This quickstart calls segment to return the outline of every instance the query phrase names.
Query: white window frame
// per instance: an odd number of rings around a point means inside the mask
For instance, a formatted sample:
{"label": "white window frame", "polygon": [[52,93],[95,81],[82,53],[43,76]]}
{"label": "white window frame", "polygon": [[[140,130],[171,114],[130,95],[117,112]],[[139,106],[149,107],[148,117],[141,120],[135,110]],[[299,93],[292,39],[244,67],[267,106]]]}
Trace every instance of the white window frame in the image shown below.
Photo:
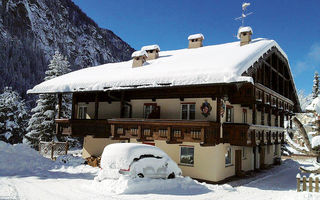
{"label": "white window frame", "polygon": [[[194,166],[195,160],[195,150],[194,146],[180,146],[179,162],[179,165],[192,166]],[[182,148],[192,148],[193,150],[193,164],[183,163],[181,161],[181,156]]]}
{"label": "white window frame", "polygon": [[[193,118],[195,119],[190,119],[190,112],[191,108],[190,110],[190,105],[194,105],[195,108],[196,106],[195,107],[195,103],[181,103],[180,110],[180,119],[182,119],[182,117],[183,105],[187,105],[187,119],[184,120],[195,120],[196,117]],[[194,114],[196,112],[196,108],[195,109],[194,107]]]}
{"label": "white window frame", "polygon": [[248,119],[247,113],[247,109],[244,109],[242,115],[242,121],[243,123],[247,123],[248,122],[247,118]]}
{"label": "white window frame", "polygon": [[[226,153],[225,154],[225,166],[227,167],[232,165],[232,148],[230,147],[228,147],[228,149]],[[230,163],[226,163],[226,158],[229,153],[230,151]]]}
{"label": "white window frame", "polygon": [[[87,119],[88,109],[88,105],[87,105],[81,104],[83,105],[79,105],[78,108],[78,119]],[[83,109],[86,108],[86,112],[85,112],[84,116],[80,116],[80,110]]]}
{"label": "white window frame", "polygon": [[[234,121],[234,110],[233,106],[229,107],[226,107],[226,122],[229,123],[233,123]],[[232,121],[227,121],[228,119],[228,109],[232,110],[231,111],[230,114],[231,116],[230,120]]]}

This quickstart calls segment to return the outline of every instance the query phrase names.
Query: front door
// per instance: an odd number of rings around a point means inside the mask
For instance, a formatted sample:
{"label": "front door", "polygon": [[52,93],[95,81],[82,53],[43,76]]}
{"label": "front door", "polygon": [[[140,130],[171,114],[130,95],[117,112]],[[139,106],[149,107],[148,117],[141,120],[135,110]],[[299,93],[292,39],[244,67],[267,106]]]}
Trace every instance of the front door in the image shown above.
{"label": "front door", "polygon": [[236,150],[235,153],[235,173],[237,176],[240,175],[242,168],[242,150]]}

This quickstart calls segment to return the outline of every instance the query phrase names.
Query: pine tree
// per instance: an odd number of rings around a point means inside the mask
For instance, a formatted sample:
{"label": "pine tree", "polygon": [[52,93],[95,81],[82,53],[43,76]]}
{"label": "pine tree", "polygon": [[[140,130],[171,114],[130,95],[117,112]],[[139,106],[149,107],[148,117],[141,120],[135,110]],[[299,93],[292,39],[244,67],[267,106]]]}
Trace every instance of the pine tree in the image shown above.
{"label": "pine tree", "polygon": [[319,88],[319,76],[317,71],[316,70],[314,77],[314,82],[313,80],[314,84],[313,86],[312,93],[313,99],[317,98],[318,97],[320,93]]}
{"label": "pine tree", "polygon": [[23,137],[26,133],[28,114],[25,103],[17,92],[13,91],[10,87],[5,87],[3,92],[0,96],[0,140],[13,144],[20,143],[22,142]]}
{"label": "pine tree", "polygon": [[[41,94],[36,102],[37,103],[36,107],[32,109],[33,114],[29,122],[28,131],[26,135],[26,143],[29,143],[32,147],[37,148],[40,141],[50,141],[58,139],[55,133],[56,128],[54,119],[55,119],[57,112],[57,108],[58,100],[57,95],[53,94]],[[44,79],[46,81],[62,75],[67,73],[71,71],[69,63],[57,50],[53,57],[48,66],[48,70],[45,72],[46,76]],[[62,104],[61,113],[62,117],[68,117],[70,114],[70,105],[71,99],[69,95],[64,95]]]}

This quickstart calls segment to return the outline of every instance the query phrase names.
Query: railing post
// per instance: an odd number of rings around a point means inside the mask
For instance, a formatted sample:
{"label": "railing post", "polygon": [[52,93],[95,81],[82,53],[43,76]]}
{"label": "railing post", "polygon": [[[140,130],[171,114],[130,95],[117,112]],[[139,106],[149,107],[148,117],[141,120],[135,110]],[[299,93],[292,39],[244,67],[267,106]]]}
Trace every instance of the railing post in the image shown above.
{"label": "railing post", "polygon": [[69,143],[67,141],[66,144],[65,154],[66,156],[69,148]]}
{"label": "railing post", "polygon": [[297,192],[301,192],[300,183],[300,181],[301,177],[299,173],[298,173],[296,177],[297,181]]}
{"label": "railing post", "polygon": [[138,134],[137,140],[141,140],[142,138],[141,139],[142,134],[142,130],[140,124],[138,127],[138,131],[137,136]]}
{"label": "railing post", "polygon": [[51,158],[53,161],[54,153],[54,141],[52,141],[51,144]]}
{"label": "railing post", "polygon": [[307,179],[306,181],[306,176],[303,176],[303,184],[302,182],[303,186],[303,191],[306,191],[307,186],[306,185]]}
{"label": "railing post", "polygon": [[115,125],[113,124],[111,124],[110,129],[112,137],[113,138],[115,138]]}
{"label": "railing post", "polygon": [[315,179],[315,192],[319,192],[319,179],[317,176]]}
{"label": "railing post", "polygon": [[171,142],[172,137],[171,132],[171,127],[169,127],[167,128],[168,132],[167,139],[167,143]]}
{"label": "railing post", "polygon": [[313,184],[312,186],[313,182],[313,176],[309,176],[309,192],[312,192],[313,190]]}
{"label": "railing post", "polygon": [[200,138],[201,140],[201,144],[204,144],[205,142],[205,132],[204,128],[201,128],[201,133]]}

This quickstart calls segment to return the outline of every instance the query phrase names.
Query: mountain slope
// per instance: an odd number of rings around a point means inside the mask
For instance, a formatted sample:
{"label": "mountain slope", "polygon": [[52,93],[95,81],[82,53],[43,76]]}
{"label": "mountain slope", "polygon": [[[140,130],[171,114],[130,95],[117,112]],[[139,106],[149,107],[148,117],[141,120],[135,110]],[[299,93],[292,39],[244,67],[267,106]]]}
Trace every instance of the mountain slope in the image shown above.
{"label": "mountain slope", "polygon": [[5,86],[11,86],[22,94],[23,97],[26,97],[25,91],[43,80],[44,73],[55,50],[58,50],[67,57],[73,70],[105,63],[129,60],[133,49],[110,30],[100,28],[95,22],[88,17],[70,0],[0,0],[0,91]]}

